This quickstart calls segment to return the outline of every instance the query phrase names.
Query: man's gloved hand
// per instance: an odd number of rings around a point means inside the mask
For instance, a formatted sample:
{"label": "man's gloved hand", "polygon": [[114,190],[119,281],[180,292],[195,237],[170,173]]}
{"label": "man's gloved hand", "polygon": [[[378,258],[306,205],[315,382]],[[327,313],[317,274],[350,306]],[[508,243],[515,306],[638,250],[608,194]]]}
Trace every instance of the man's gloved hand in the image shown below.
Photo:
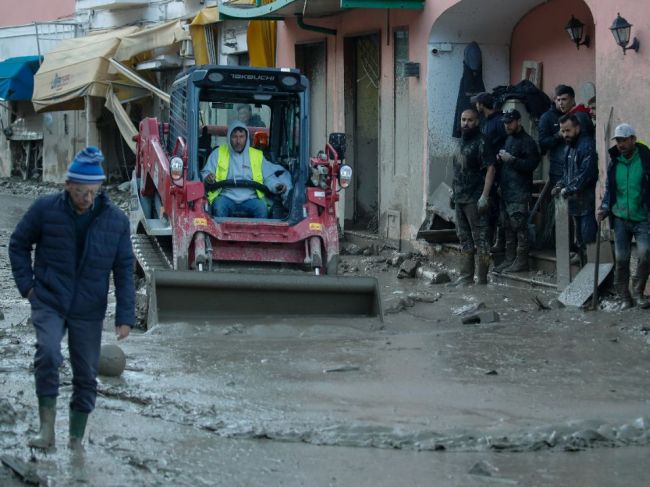
{"label": "man's gloved hand", "polygon": [[502,149],[498,154],[500,159],[504,162],[509,162],[516,158],[513,155],[506,151]]}
{"label": "man's gloved hand", "polygon": [[489,198],[482,194],[477,203],[478,210],[480,214],[481,214],[485,213],[488,209]]}
{"label": "man's gloved hand", "polygon": [[569,192],[568,194],[567,188],[562,188],[561,192],[560,190],[560,195],[562,198],[567,199],[569,196]]}
{"label": "man's gloved hand", "polygon": [[213,174],[209,174],[205,176],[204,181],[205,182],[212,184],[215,180],[215,178]]}
{"label": "man's gloved hand", "polygon": [[281,194],[285,192],[287,188],[285,184],[281,183],[277,183],[275,187],[275,190],[277,194]]}
{"label": "man's gloved hand", "polygon": [[561,186],[557,185],[551,190],[551,194],[553,197],[557,197],[559,195],[563,188]]}
{"label": "man's gloved hand", "polygon": [[609,211],[601,208],[597,212],[597,216],[596,214],[597,220],[598,222],[602,222],[603,220],[609,216]]}

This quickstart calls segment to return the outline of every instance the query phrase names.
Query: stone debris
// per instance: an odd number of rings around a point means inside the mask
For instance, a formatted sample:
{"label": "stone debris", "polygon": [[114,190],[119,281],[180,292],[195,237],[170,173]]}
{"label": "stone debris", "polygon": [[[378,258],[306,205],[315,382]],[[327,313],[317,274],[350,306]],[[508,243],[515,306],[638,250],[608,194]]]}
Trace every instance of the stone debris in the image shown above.
{"label": "stone debris", "polygon": [[431,284],[440,284],[447,283],[451,281],[449,274],[445,271],[435,271],[424,269],[420,266],[416,271],[416,277],[420,278],[426,281]]}
{"label": "stone debris", "polygon": [[397,303],[385,309],[384,314],[393,314],[398,313],[406,309],[414,306],[418,302],[429,303],[433,303],[439,300],[443,296],[439,293],[432,294],[424,293],[409,293],[407,296],[401,297]]}
{"label": "stone debris", "polygon": [[399,270],[397,277],[398,279],[409,278],[414,278],[417,270],[420,266],[420,261],[417,259],[410,259],[403,262]]}
{"label": "stone debris", "polygon": [[364,249],[363,249],[357,245],[352,243],[346,245],[341,248],[341,254],[346,255],[358,255],[362,254]]}
{"label": "stone debris", "polygon": [[470,303],[454,310],[453,313],[454,315],[459,316],[475,313],[480,310],[485,309],[485,302],[479,302],[477,303]]}
{"label": "stone debris", "polygon": [[494,466],[487,462],[482,460],[478,462],[470,469],[469,469],[468,473],[474,475],[491,476],[495,473],[499,470]]}
{"label": "stone debris", "polygon": [[552,309],[561,309],[565,308],[565,305],[556,298],[554,298],[549,302],[548,307]]}
{"label": "stone debris", "polygon": [[397,252],[393,252],[388,258],[387,262],[391,265],[396,267],[401,265],[408,257],[408,254]]}
{"label": "stone debris", "polygon": [[483,324],[488,323],[499,322],[500,318],[499,314],[495,311],[482,311],[484,312],[469,314],[462,317],[461,320],[462,324],[476,324],[480,323]]}

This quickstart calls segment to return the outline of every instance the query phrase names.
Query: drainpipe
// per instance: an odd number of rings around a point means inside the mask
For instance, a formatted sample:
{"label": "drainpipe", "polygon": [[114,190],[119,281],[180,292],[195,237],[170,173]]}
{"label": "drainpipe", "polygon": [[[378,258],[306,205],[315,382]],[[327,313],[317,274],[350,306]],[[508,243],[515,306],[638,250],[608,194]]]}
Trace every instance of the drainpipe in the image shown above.
{"label": "drainpipe", "polygon": [[296,14],[297,24],[300,28],[304,30],[316,32],[328,35],[337,35],[337,30],[314,25],[305,24],[303,18],[303,14]]}

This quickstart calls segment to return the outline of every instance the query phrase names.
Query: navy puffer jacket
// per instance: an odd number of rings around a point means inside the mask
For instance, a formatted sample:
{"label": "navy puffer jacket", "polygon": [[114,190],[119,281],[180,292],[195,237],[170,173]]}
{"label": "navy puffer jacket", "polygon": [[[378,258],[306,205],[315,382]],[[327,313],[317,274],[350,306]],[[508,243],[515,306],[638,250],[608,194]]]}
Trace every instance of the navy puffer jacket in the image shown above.
{"label": "navy puffer jacket", "polygon": [[[10,239],[9,254],[14,278],[21,296],[26,297],[32,288],[37,299],[66,318],[89,320],[103,320],[106,312],[110,273],[113,272],[116,296],[116,325],[135,325],[135,298],[133,274],[134,259],[130,239],[129,221],[124,213],[112,203],[106,195],[100,194],[97,201],[101,209],[89,226],[83,254],[77,268],[75,227],[72,210],[65,192],[40,197],[31,206],[18,224]],[[34,243],[36,247],[33,268],[31,260],[31,253]]]}

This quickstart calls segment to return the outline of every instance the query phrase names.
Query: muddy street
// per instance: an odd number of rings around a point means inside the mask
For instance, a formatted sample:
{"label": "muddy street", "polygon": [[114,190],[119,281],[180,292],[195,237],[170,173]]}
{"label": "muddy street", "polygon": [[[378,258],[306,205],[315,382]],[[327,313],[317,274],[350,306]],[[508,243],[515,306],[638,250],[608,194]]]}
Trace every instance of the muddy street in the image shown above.
{"label": "muddy street", "polygon": [[[127,357],[127,368],[120,378],[100,377],[97,408],[90,418],[85,455],[80,460],[67,450],[67,401],[72,388],[69,361],[64,362],[56,428],[58,449],[54,453],[32,455],[25,442],[38,423],[31,364],[34,340],[27,301],[19,296],[12,279],[6,249],[11,231],[34,195],[1,186],[0,245],[5,248],[0,257],[1,294],[0,349],[0,455],[24,460],[32,473],[48,485],[133,485],[360,486],[369,485],[458,486],[511,485],[637,486],[650,483],[646,462],[650,451],[650,340],[647,311],[636,309],[619,312],[540,307],[533,298],[547,304],[557,296],[549,290],[492,283],[485,288],[451,289],[416,279],[397,279],[398,268],[375,256],[347,255],[343,266],[352,273],[373,275],[379,278],[386,316],[383,323],[373,319],[284,318],[176,323],[135,331],[120,344]],[[21,481],[4,465],[0,470],[0,485],[21,485]],[[111,307],[104,326],[104,343],[115,343]],[[462,323],[472,310],[494,317],[479,323]]]}

